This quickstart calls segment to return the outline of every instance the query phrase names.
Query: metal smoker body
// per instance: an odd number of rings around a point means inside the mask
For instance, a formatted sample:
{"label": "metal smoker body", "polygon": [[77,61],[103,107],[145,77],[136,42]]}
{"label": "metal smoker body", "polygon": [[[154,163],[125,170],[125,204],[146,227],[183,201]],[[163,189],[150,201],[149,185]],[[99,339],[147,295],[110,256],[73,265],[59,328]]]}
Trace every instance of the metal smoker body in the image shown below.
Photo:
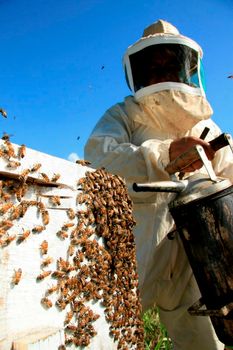
{"label": "metal smoker body", "polygon": [[[190,307],[188,311],[193,315],[204,316],[210,316],[213,325],[220,341],[227,345],[233,345],[233,229],[233,187],[230,181],[226,179],[217,178],[208,165],[205,158],[204,151],[201,146],[196,146],[194,150],[203,161],[209,176],[202,174],[196,174],[188,178],[188,180],[164,182],[160,182],[149,184],[133,184],[134,191],[174,192],[178,192],[177,196],[169,205],[169,209],[174,219],[178,233],[180,234],[184,247],[202,296],[195,304]],[[229,144],[232,148],[232,141],[227,134]]]}

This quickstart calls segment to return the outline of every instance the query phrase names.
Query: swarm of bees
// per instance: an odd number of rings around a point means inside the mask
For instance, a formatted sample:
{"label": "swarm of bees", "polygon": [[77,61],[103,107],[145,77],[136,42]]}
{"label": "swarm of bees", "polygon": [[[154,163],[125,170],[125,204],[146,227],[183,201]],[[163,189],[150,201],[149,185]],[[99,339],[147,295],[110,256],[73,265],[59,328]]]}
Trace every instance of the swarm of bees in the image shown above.
{"label": "swarm of bees", "polygon": [[[110,335],[117,344],[118,350],[144,349],[143,328],[141,317],[141,305],[138,290],[138,285],[135,244],[132,230],[135,224],[132,214],[132,204],[128,196],[124,181],[120,177],[107,173],[103,168],[95,171],[87,171],[85,177],[79,180],[77,184],[77,203],[82,209],[76,211],[71,208],[67,210],[67,220],[55,234],[61,239],[69,240],[66,258],[57,258],[55,270],[51,265],[54,261],[53,257],[49,256],[49,246],[46,236],[37,249],[41,257],[41,270],[36,279],[37,283],[43,283],[44,280],[53,281],[53,285],[49,286],[41,300],[42,306],[47,310],[54,307],[65,311],[64,326],[65,344],[60,345],[58,349],[65,349],[71,345],[78,347],[84,347],[89,345],[92,339],[97,333],[94,327],[94,323],[99,317],[87,304],[87,302],[100,302],[104,308],[106,321],[110,324]],[[20,178],[12,180],[4,179],[0,180],[0,213],[5,215],[0,224],[0,245],[4,248],[14,241],[18,244],[25,242],[34,234],[34,236],[46,235],[46,227],[50,221],[49,212],[42,202],[26,200],[23,198],[28,189],[27,177],[30,172],[38,171],[42,165],[37,163],[27,171],[23,171]],[[11,235],[7,232],[14,224],[15,220],[20,220],[31,206],[36,207],[41,217],[41,225],[37,225],[31,229],[24,229],[18,234]],[[9,144],[5,144],[2,155],[8,162],[13,155],[21,159],[26,155],[26,149],[23,144],[17,154]],[[23,270],[19,268],[13,272],[12,284],[17,286],[23,277]],[[54,196],[51,200],[54,205],[60,206],[60,196]],[[42,177],[47,181],[57,181],[60,177],[56,173],[52,180],[46,179],[47,174],[41,173]],[[14,205],[16,198],[19,203]]]}

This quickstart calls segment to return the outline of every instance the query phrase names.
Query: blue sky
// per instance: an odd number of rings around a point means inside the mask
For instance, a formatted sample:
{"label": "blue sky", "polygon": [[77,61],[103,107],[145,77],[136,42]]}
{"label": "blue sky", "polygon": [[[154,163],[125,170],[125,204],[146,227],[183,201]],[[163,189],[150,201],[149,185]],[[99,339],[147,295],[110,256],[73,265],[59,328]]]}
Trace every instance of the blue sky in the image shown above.
{"label": "blue sky", "polygon": [[5,109],[9,115],[7,119],[0,118],[0,137],[3,132],[12,134],[11,141],[53,155],[67,159],[72,152],[83,158],[83,147],[93,127],[107,108],[123,99],[130,92],[125,82],[122,66],[122,57],[126,49],[140,37],[144,28],[158,19],[164,19],[176,25],[181,33],[194,39],[200,44],[204,52],[204,62],[207,88],[207,96],[214,110],[213,118],[224,132],[233,133],[233,79],[226,78],[233,73],[233,0],[184,1],[152,0],[38,0],[0,0],[0,41],[1,45],[0,64],[0,107]]}

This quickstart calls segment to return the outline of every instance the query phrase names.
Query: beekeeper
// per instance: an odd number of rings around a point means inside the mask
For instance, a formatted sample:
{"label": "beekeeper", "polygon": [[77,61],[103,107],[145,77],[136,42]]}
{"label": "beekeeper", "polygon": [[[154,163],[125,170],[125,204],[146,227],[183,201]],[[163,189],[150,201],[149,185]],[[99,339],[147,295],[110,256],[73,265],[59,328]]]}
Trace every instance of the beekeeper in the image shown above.
{"label": "beekeeper", "polygon": [[[94,168],[105,167],[109,172],[122,176],[126,180],[133,203],[136,222],[135,233],[140,289],[144,311],[155,303],[159,308],[161,321],[166,327],[176,350],[207,350],[224,349],[224,345],[219,342],[208,317],[190,316],[187,308],[200,298],[200,293],[178,236],[170,241],[166,235],[173,230],[174,223],[168,209],[168,203],[174,198],[174,194],[166,193],[137,193],[132,190],[132,183],[138,183],[169,180],[169,174],[164,170],[167,164],[192,146],[198,144],[202,145],[218,176],[228,176],[233,164],[227,161],[232,158],[227,146],[215,154],[208,142],[222,132],[211,119],[212,109],[206,98],[202,62],[202,50],[196,42],[180,34],[174,26],[167,22],[160,20],[144,30],[143,37],[127,49],[123,59],[127,83],[133,94],[109,109],[96,125],[85,147],[85,159],[90,160]],[[199,161],[186,168],[186,175],[198,170],[202,165]],[[199,138],[206,125],[210,130],[205,141]]]}

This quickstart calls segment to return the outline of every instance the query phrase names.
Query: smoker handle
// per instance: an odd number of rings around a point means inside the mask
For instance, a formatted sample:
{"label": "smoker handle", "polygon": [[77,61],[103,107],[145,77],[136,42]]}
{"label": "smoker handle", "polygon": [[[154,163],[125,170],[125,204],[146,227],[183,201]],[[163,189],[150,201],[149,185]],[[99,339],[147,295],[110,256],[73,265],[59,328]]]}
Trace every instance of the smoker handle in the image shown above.
{"label": "smoker handle", "polygon": [[[200,157],[195,147],[196,146],[194,146],[186,152],[182,154],[167,165],[165,169],[169,174],[175,174],[175,173],[183,170],[183,169],[197,160],[201,158]],[[233,147],[231,135],[226,133],[224,133],[209,142],[209,143],[214,151],[216,151],[228,145],[229,145],[233,153]]]}
{"label": "smoker handle", "polygon": [[228,145],[232,146],[231,145],[231,138],[230,134],[224,133],[222,134],[216,138],[210,141],[209,142],[209,143],[214,151],[216,151]]}

